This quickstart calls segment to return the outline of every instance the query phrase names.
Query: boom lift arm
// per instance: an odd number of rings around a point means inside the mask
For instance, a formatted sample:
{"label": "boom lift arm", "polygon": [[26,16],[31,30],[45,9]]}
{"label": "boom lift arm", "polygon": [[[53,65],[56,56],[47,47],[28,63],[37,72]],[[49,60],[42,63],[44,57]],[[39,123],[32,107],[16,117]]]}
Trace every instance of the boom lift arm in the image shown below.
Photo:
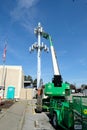
{"label": "boom lift arm", "polygon": [[52,57],[53,67],[54,72],[54,76],[52,80],[52,82],[53,82],[55,87],[61,87],[62,82],[62,78],[60,74],[59,68],[57,60],[57,58],[53,44],[52,39],[52,38],[48,33],[42,32],[42,37],[49,40],[50,42],[50,48]]}

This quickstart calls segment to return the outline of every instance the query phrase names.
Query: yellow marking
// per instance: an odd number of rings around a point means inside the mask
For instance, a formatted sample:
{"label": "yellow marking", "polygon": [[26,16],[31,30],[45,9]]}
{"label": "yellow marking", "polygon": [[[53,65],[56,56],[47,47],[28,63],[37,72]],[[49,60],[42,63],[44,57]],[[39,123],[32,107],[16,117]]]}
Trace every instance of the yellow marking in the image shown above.
{"label": "yellow marking", "polygon": [[84,109],[83,112],[86,116],[87,113],[87,109]]}

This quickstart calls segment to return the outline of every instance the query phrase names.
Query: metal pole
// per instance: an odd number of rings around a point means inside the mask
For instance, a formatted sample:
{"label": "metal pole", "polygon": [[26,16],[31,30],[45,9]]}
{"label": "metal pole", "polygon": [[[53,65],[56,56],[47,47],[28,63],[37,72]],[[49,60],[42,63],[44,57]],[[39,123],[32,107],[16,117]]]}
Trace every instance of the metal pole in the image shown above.
{"label": "metal pole", "polygon": [[2,75],[2,83],[3,95],[3,99],[4,97],[4,93],[5,89],[4,91],[5,87],[5,81],[4,83],[5,72],[5,63],[3,62]]}
{"label": "metal pole", "polygon": [[7,43],[6,43],[4,48],[3,59],[3,67],[2,80],[3,92],[3,99],[4,97],[5,90],[5,86],[6,74],[5,67],[6,55],[7,47]]}
{"label": "metal pole", "polygon": [[29,48],[30,53],[32,50],[33,52],[35,48],[37,51],[37,89],[41,87],[41,52],[44,48],[44,51],[48,52],[49,50],[49,48],[45,45],[42,43],[41,45],[41,38],[43,30],[43,29],[40,23],[39,22],[37,28],[34,29],[34,33],[36,34],[37,38],[37,43],[33,44],[32,47]]}
{"label": "metal pole", "polygon": [[38,32],[38,44],[37,57],[37,88],[41,87],[40,86],[40,82],[41,74],[41,61],[40,54],[41,56],[40,47],[40,40],[41,40],[40,36],[40,32]]}
{"label": "metal pole", "polygon": [[4,87],[4,76],[5,64],[3,62],[2,74],[2,87]]}

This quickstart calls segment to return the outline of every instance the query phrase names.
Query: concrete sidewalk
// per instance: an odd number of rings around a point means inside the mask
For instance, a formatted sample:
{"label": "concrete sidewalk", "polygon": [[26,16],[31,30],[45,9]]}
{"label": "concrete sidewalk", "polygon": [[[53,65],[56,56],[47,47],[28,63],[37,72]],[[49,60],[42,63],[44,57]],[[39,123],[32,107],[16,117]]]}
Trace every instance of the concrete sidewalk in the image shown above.
{"label": "concrete sidewalk", "polygon": [[22,128],[23,121],[25,113],[25,112],[27,105],[27,101],[26,100],[22,101],[14,102],[16,103],[12,105],[6,112],[0,113],[0,130],[21,130]]}
{"label": "concrete sidewalk", "polygon": [[0,114],[0,130],[55,130],[52,126],[49,121],[49,119],[45,113],[44,112],[40,113],[35,113],[35,106],[36,100],[23,100],[25,101],[20,100],[19,101],[14,103],[8,110],[1,113]]}
{"label": "concrete sidewalk", "polygon": [[29,101],[27,102],[27,106],[25,114],[23,123],[22,130],[55,130],[50,123],[49,120],[48,116],[43,112],[41,113],[36,113],[35,110],[35,102],[37,101],[34,100]]}

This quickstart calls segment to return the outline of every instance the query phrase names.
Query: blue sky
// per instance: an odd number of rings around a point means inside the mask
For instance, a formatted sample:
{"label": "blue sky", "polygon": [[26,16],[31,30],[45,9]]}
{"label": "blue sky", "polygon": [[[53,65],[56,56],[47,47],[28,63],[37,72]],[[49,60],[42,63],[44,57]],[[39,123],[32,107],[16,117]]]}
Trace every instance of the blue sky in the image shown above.
{"label": "blue sky", "polygon": [[[1,66],[3,64],[2,57],[5,41],[7,41],[6,65],[22,65],[24,72],[25,75],[30,75],[35,79],[37,75],[37,55],[36,51],[30,54],[29,52],[29,48],[33,43],[37,41],[37,39],[34,34],[34,30],[37,26],[38,22],[41,22],[41,26],[42,25],[44,30],[52,36],[53,41],[57,56],[59,66],[63,81],[67,81],[74,84],[78,87],[82,84],[87,84],[87,0],[73,0],[60,0],[8,0],[10,1],[4,0],[0,0],[0,56],[0,62]],[[53,70],[52,66],[51,53],[47,53],[43,51],[42,50],[41,57],[41,78],[43,79],[44,83],[51,81],[53,77]],[[48,46],[49,46],[49,42],[47,40],[43,39],[41,40]]]}

